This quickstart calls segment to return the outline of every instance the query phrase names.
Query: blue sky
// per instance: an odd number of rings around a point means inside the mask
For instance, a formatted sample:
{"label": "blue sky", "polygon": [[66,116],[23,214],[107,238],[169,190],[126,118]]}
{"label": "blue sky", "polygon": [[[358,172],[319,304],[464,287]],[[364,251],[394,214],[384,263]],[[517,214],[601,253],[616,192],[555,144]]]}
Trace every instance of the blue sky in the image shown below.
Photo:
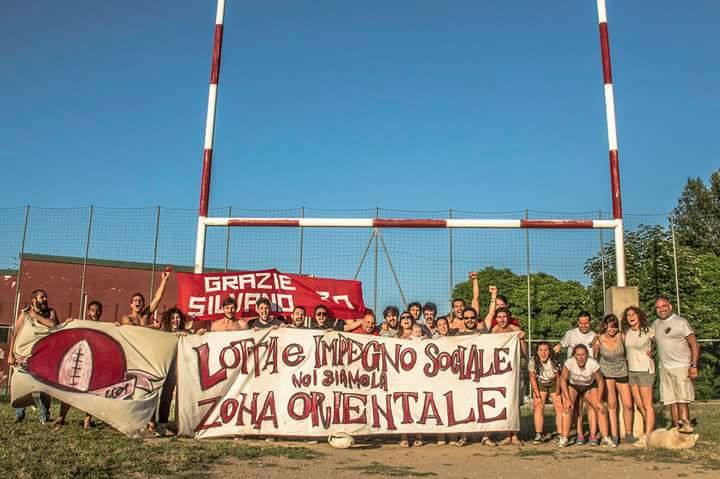
{"label": "blue sky", "polygon": [[[486,211],[522,210],[583,211],[610,210],[606,130],[596,12],[594,0],[433,1],[415,0],[347,2],[266,0],[228,3],[221,77],[211,206],[258,208],[362,208],[378,206],[414,210],[460,209]],[[197,208],[215,3],[209,2],[70,1],[4,2],[0,19],[0,129],[3,206],[158,206]],[[615,86],[624,208],[627,212],[657,213],[671,210],[687,177],[706,177],[720,165],[717,130],[720,101],[720,69],[717,54],[720,3],[713,0],[636,2],[607,0]]]}

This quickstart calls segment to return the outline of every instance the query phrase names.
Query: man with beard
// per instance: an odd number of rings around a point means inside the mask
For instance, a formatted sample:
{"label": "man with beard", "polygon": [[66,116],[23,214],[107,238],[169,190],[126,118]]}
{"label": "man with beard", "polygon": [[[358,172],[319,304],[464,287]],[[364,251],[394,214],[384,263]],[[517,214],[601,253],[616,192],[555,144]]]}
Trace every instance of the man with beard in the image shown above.
{"label": "man with beard", "polygon": [[[18,345],[17,340],[23,330],[27,328],[33,331],[32,343],[36,336],[44,336],[48,330],[58,324],[57,314],[54,309],[49,307],[47,295],[44,290],[39,289],[31,292],[31,304],[20,312],[15,324],[15,331],[9,349],[8,363],[12,365],[24,363],[28,359],[25,355],[19,352],[25,345]],[[50,417],[50,408],[51,400],[49,396],[43,393],[33,393],[32,397],[38,410],[40,424],[46,424]],[[25,419],[25,408],[15,408],[15,422],[19,423]]]}
{"label": "man with beard", "polygon": [[488,334],[489,332],[484,322],[480,323],[478,319],[478,312],[472,307],[465,307],[462,313],[463,325],[465,327],[456,334],[461,335]]}
{"label": "man with beard", "polygon": [[399,328],[399,311],[398,307],[392,305],[386,307],[383,312],[384,321],[380,329],[380,336],[387,337],[397,337]]}
{"label": "man with beard", "polygon": [[432,302],[426,302],[422,309],[422,313],[424,318],[424,324],[422,325],[424,334],[429,338],[436,338],[440,335],[437,330],[436,322],[437,308],[436,304]]}
{"label": "man with beard", "polygon": [[695,398],[694,384],[698,375],[699,347],[695,333],[686,319],[674,313],[672,305],[666,297],[659,297],[654,304],[658,318],[653,323],[652,327],[654,331],[659,354],[660,398],[664,405],[670,405],[673,424],[683,433],[689,433],[693,432],[689,414],[689,404],[693,402]]}
{"label": "man with beard", "polygon": [[302,306],[296,306],[293,310],[290,323],[287,327],[298,329],[306,329],[306,309]]}
{"label": "man with beard", "polygon": [[166,290],[171,269],[168,267],[161,273],[161,280],[157,290],[149,306],[146,306],[144,296],[139,292],[132,295],[130,305],[131,312],[122,316],[120,321],[120,325],[129,325],[151,327],[158,327],[153,324],[152,316],[158,308]]}
{"label": "man with beard", "polygon": [[[209,331],[211,332],[234,331],[245,330],[249,329],[248,321],[236,317],[237,305],[235,298],[229,296],[222,302],[223,312],[223,318],[211,322]],[[197,331],[197,335],[201,335],[208,331],[204,328]]]}

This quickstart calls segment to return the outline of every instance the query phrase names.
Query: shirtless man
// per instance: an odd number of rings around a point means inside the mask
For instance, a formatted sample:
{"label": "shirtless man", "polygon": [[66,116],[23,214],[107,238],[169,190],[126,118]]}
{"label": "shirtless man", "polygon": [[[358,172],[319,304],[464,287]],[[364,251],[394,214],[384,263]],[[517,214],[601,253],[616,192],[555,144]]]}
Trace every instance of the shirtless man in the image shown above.
{"label": "shirtless man", "polygon": [[[527,357],[527,345],[524,339],[525,335],[519,326],[509,323],[511,316],[509,309],[505,308],[497,308],[494,315],[497,323],[491,330],[492,334],[496,334],[520,331],[519,337],[521,353],[525,357]],[[504,445],[510,444],[519,446],[524,445],[518,436],[518,431],[509,431],[506,437],[497,444]]]}
{"label": "shirtless man", "polygon": [[223,302],[223,318],[212,322],[209,330],[213,332],[228,331],[249,330],[248,321],[244,319],[236,317],[237,305],[235,298],[229,295]]}
{"label": "shirtless man", "polygon": [[461,331],[465,329],[463,317],[463,311],[465,308],[465,301],[460,298],[454,298],[451,303],[452,309],[451,316],[449,320],[449,324],[450,328],[455,329]]}
{"label": "shirtless man", "polygon": [[[16,352],[16,340],[20,335],[26,324],[31,323],[26,327],[35,327],[40,330],[47,330],[57,325],[58,321],[56,311],[49,307],[47,295],[44,290],[39,289],[31,292],[31,305],[21,311],[16,320],[14,334],[9,346],[8,363],[12,365],[23,363],[27,359]],[[50,398],[47,394],[33,393],[32,396],[38,411],[40,423],[44,424],[49,420]],[[15,408],[15,422],[18,423],[24,420],[25,416],[25,408]]]}
{"label": "shirtless man", "polygon": [[159,323],[154,323],[152,316],[158,308],[166,290],[167,284],[170,274],[170,269],[166,268],[161,275],[161,281],[149,306],[146,306],[144,296],[139,292],[132,295],[130,305],[130,313],[122,316],[120,320],[120,325],[127,325],[151,327],[159,327]]}

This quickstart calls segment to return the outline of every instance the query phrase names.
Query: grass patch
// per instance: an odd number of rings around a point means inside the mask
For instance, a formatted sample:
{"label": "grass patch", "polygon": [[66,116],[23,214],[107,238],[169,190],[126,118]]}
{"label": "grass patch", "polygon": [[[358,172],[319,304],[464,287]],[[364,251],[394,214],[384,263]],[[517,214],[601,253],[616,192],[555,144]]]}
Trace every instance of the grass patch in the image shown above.
{"label": "grass patch", "polygon": [[368,475],[382,475],[394,477],[428,477],[437,476],[437,474],[430,472],[423,472],[415,471],[413,467],[397,466],[391,466],[375,462],[368,465],[352,467],[347,469],[361,472]]}
{"label": "grass patch", "polygon": [[[304,447],[260,446],[234,443],[228,440],[161,439],[155,440],[132,439],[102,425],[89,431],[83,431],[79,423],[84,415],[73,409],[68,416],[68,425],[56,431],[49,425],[40,425],[34,412],[29,409],[25,422],[14,424],[13,410],[5,399],[0,404],[0,428],[5,436],[0,444],[0,469],[3,477],[26,478],[87,478],[98,479],[152,475],[157,477],[168,476],[185,478],[206,477],[209,465],[230,458],[246,461],[269,457],[283,457],[299,460],[313,459],[321,455]],[[53,408],[56,412],[58,405],[54,404]]]}
{"label": "grass patch", "polygon": [[527,448],[525,449],[521,449],[517,454],[518,457],[525,458],[530,458],[540,456],[554,456],[555,452],[554,450],[536,449]]}

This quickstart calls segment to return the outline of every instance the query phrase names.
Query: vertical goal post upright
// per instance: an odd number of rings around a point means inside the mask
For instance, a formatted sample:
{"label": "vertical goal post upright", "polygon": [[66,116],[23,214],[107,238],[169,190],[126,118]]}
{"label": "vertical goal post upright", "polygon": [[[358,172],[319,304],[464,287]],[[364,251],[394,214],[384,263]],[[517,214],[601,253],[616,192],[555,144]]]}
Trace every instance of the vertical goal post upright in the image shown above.
{"label": "vertical goal post upright", "polygon": [[610,180],[613,220],[523,219],[451,219],[335,218],[253,218],[208,217],[215,123],[224,24],[225,0],[218,0],[217,5],[208,100],[208,107],[205,128],[203,161],[194,267],[195,273],[202,273],[204,268],[206,234],[208,227],[276,227],[299,228],[473,228],[496,229],[612,229],[614,233],[616,270],[616,286],[626,287],[626,277],[623,224],[617,134],[607,20],[606,0],[596,0],[598,17],[609,152]]}

